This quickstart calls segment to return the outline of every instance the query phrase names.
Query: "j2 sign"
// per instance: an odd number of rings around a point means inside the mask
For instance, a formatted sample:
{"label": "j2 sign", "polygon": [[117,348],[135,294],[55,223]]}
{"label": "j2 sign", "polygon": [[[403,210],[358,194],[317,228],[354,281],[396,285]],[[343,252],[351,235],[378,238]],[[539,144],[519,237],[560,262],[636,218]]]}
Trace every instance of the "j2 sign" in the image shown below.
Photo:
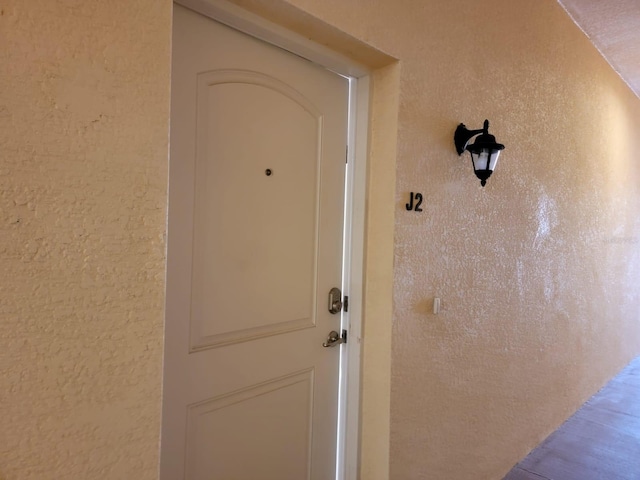
{"label": "j2 sign", "polygon": [[420,207],[423,201],[423,194],[419,193],[410,192],[410,201],[406,205],[407,211],[413,211],[420,212],[424,211]]}

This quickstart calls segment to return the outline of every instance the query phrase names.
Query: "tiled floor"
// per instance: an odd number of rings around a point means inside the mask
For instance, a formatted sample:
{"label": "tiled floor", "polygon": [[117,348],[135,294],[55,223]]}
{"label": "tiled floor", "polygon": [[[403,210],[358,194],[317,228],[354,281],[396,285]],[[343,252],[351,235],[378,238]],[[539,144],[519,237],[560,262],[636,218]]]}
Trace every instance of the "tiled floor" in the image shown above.
{"label": "tiled floor", "polygon": [[568,420],[511,470],[503,480],[640,480],[640,357],[638,357],[600,391],[588,401]]}

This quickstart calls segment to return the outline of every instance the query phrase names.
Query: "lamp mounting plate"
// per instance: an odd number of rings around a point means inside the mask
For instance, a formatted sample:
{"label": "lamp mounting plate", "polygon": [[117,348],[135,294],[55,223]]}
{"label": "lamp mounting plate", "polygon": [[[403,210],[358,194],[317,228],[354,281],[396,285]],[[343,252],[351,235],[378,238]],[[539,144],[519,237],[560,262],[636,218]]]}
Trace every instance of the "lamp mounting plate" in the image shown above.
{"label": "lamp mounting plate", "polygon": [[470,130],[461,122],[454,133],[454,141],[456,149],[459,156],[464,152],[466,147],[469,142],[474,136],[484,132],[485,129]]}

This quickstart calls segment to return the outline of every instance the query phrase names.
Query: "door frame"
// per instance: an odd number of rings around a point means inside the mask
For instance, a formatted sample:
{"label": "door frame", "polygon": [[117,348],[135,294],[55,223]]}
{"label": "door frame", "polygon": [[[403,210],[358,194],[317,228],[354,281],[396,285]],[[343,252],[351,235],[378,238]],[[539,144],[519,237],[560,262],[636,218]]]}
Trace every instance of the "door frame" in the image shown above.
{"label": "door frame", "polygon": [[346,77],[349,81],[349,103],[347,170],[345,200],[343,291],[349,295],[349,311],[343,313],[343,327],[349,331],[349,347],[341,352],[338,427],[338,443],[336,463],[336,480],[357,480],[359,476],[360,436],[361,372],[362,344],[363,340],[362,323],[364,304],[364,265],[369,109],[371,71],[363,65],[345,56],[237,6],[226,0],[173,0],[178,4],[182,5],[221,23],[283,49]]}

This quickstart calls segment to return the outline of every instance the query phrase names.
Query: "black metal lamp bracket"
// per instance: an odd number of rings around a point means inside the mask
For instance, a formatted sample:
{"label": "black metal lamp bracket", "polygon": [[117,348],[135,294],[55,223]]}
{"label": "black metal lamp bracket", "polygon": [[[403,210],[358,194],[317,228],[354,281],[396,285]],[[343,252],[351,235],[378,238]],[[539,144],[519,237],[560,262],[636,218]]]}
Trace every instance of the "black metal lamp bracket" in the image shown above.
{"label": "black metal lamp bracket", "polygon": [[485,134],[488,130],[488,122],[486,119],[484,123],[484,128],[475,130],[471,130],[467,129],[463,123],[459,124],[454,134],[454,141],[456,148],[456,150],[459,156],[464,152],[467,145],[472,138],[477,135],[484,132]]}

